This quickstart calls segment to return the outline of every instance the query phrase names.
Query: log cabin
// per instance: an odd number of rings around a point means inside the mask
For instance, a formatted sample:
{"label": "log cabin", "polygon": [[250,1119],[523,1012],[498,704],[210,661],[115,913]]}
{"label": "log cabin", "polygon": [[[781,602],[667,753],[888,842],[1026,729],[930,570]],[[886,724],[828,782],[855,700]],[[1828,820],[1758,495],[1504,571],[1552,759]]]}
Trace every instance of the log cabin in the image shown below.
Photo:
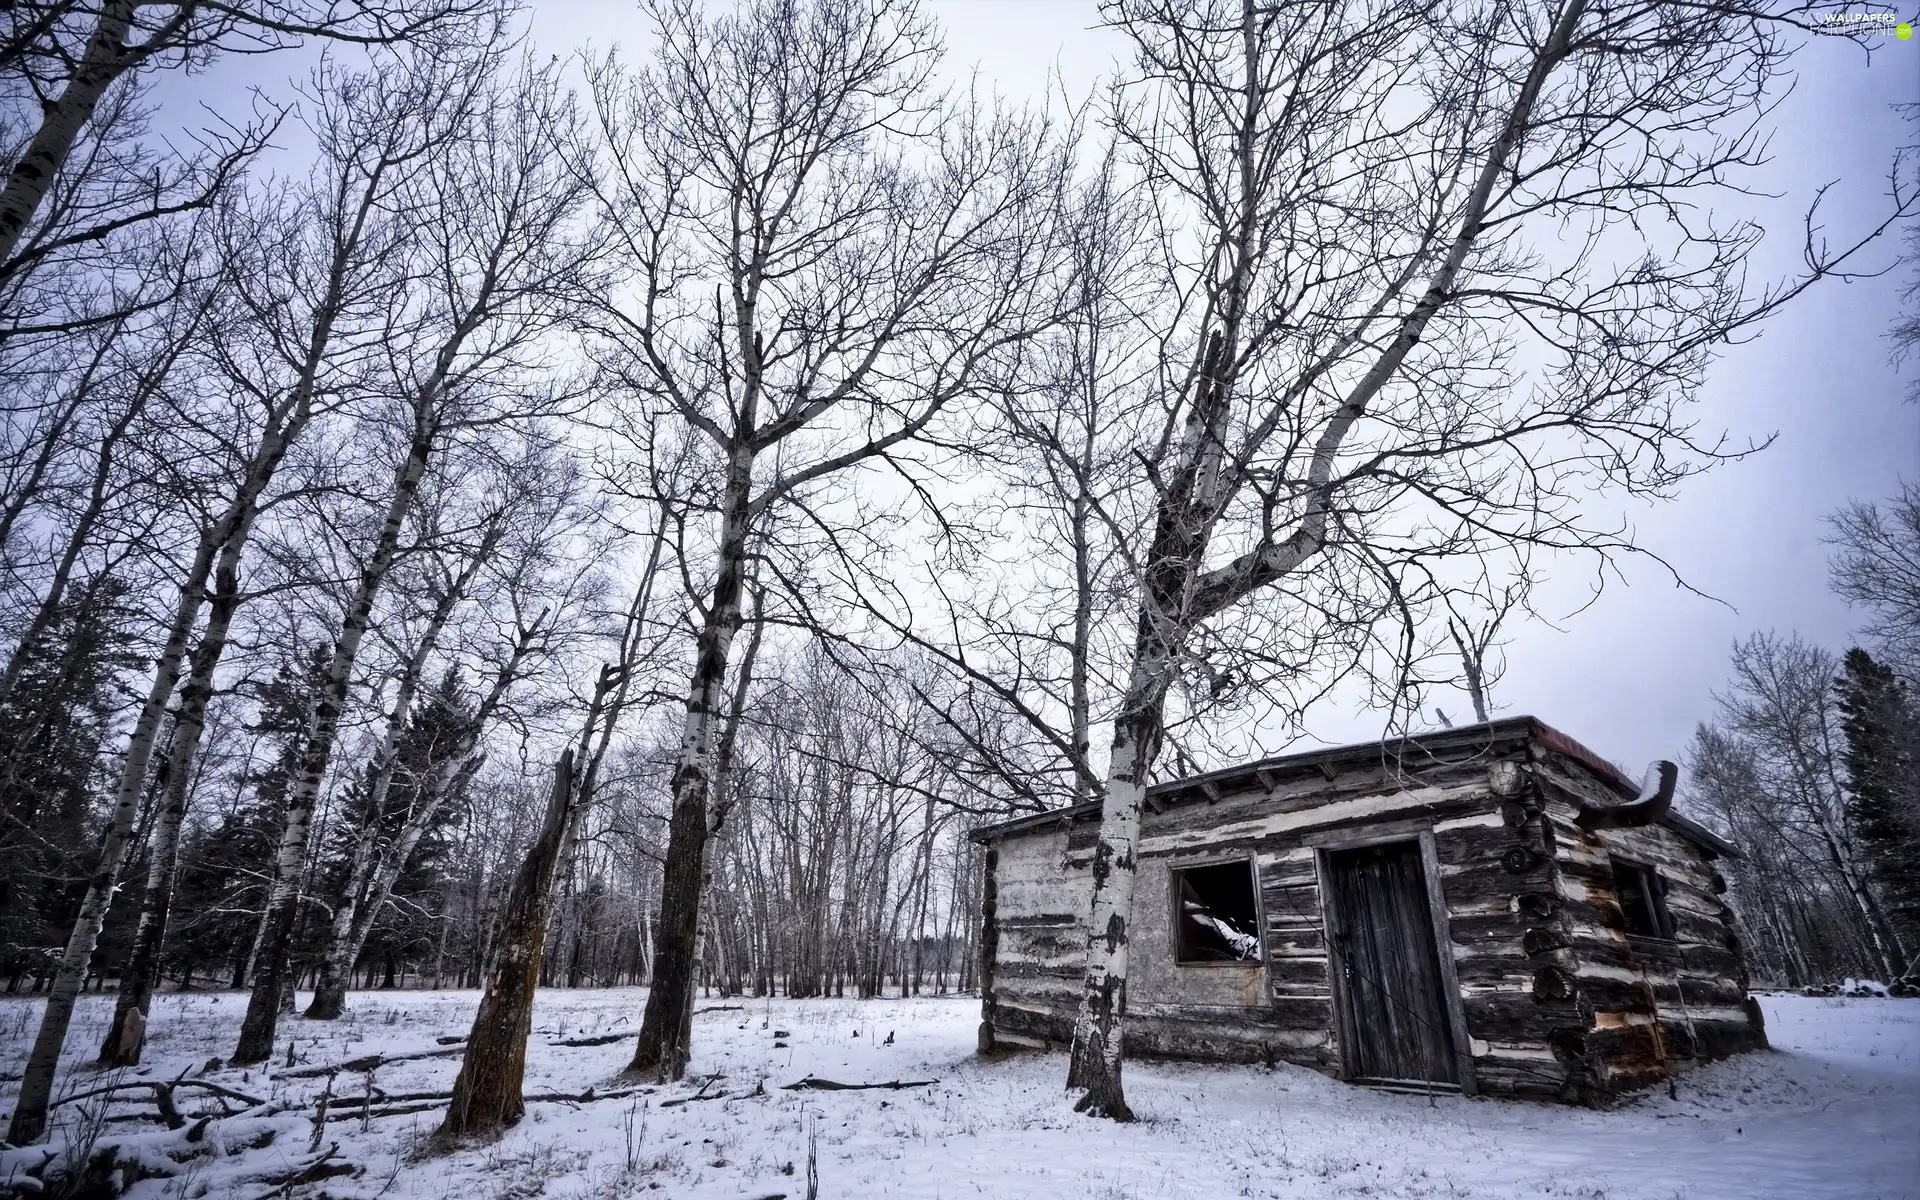
{"label": "log cabin", "polygon": [[[1657,762],[1642,786],[1575,741],[1529,716],[1380,742],[1298,753],[1153,785],[1142,822],[1123,1026],[1128,1055],[1236,1062],[1291,1062],[1376,1087],[1557,1100],[1596,1107],[1697,1064],[1767,1044],[1716,862],[1736,854],[1731,844],[1672,808],[1676,768]],[[1097,802],[990,824],[971,835],[984,846],[980,1052],[1068,1045],[1082,994]]]}

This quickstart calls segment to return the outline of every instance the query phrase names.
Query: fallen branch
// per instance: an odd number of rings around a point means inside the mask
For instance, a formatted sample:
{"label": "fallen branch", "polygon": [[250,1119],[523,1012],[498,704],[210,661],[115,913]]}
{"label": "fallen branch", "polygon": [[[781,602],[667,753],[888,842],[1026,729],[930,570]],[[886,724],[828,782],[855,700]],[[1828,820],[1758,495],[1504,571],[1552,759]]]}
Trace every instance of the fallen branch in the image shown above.
{"label": "fallen branch", "polygon": [[696,1010],[696,1015],[710,1012],[727,1011],[744,1011],[745,1006],[736,1004],[722,1004],[720,1005],[714,1005]]}
{"label": "fallen branch", "polygon": [[450,1099],[451,1091],[440,1091],[389,1093],[376,1088],[371,1094],[332,1097],[331,1105],[335,1107],[358,1107],[436,1099],[445,1100]]}
{"label": "fallen branch", "polygon": [[397,1105],[389,1107],[368,1109],[364,1108],[351,1111],[330,1112],[327,1116],[327,1121],[365,1120],[432,1111],[444,1108],[451,1097],[434,1101]]}
{"label": "fallen branch", "polygon": [[204,1080],[183,1080],[174,1086],[199,1088],[221,1097],[231,1099],[244,1104],[251,1108],[261,1107],[266,1101],[238,1091],[229,1087]]}
{"label": "fallen branch", "polygon": [[[336,1110],[329,1113],[327,1119],[333,1121],[394,1116],[429,1111],[444,1107],[451,1100],[452,1092],[418,1092],[375,1096],[371,1100],[365,1096],[337,1098],[332,1102]],[[581,1093],[538,1093],[523,1096],[523,1103],[587,1103],[653,1093],[653,1087],[626,1087],[600,1092],[590,1088]]]}
{"label": "fallen branch", "polygon": [[530,1102],[585,1103],[611,1099],[616,1099],[641,1094],[652,1094],[656,1089],[649,1086],[631,1086],[601,1092],[591,1088],[577,1095],[561,1093],[543,1093],[524,1096],[523,1101]]}
{"label": "fallen branch", "polygon": [[664,1101],[657,1107],[664,1108],[677,1106],[704,1099],[725,1099],[724,1094],[708,1096],[707,1092],[710,1087],[725,1075],[719,1073],[715,1073],[704,1080],[695,1095]]}
{"label": "fallen branch", "polygon": [[171,1080],[136,1080],[119,1082],[62,1097],[51,1104],[49,1109],[99,1096],[111,1096],[119,1092],[144,1091],[150,1093],[157,1110],[157,1118],[149,1118],[145,1114],[107,1118],[111,1120],[156,1119],[171,1129],[178,1129],[187,1124],[187,1118],[179,1111],[174,1094],[177,1088],[198,1088],[223,1100],[232,1099],[254,1109],[261,1107],[265,1101],[230,1088],[200,1080],[188,1080],[178,1078]]}
{"label": "fallen branch", "polygon": [[559,1047],[587,1047],[604,1045],[639,1036],[637,1031],[632,1032],[609,1034],[590,1037],[568,1039],[550,1042],[549,1045]]}
{"label": "fallen branch", "polygon": [[872,1083],[846,1083],[809,1076],[797,1082],[783,1086],[783,1090],[807,1090],[830,1091],[861,1090],[897,1090],[937,1085],[938,1079],[876,1082]]}
{"label": "fallen branch", "polygon": [[336,1064],[285,1070],[269,1076],[274,1079],[288,1079],[313,1078],[335,1074],[342,1071],[365,1072],[392,1063],[459,1055],[465,1052],[464,1045],[455,1045],[437,1049],[390,1055],[373,1055]]}
{"label": "fallen branch", "polygon": [[257,1177],[254,1182],[269,1184],[269,1190],[256,1196],[253,1200],[265,1200],[278,1194],[289,1192],[293,1187],[339,1176],[353,1174],[360,1170],[359,1165],[349,1161],[336,1159],[339,1153],[338,1143],[333,1143],[317,1158],[280,1174]]}

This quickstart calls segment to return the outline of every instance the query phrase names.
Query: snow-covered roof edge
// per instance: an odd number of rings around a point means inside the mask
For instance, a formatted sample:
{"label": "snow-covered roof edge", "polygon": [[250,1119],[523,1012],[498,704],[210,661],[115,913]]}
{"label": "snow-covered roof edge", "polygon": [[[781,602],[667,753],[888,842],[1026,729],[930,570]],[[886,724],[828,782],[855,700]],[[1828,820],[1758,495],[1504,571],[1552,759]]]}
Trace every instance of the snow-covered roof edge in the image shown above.
{"label": "snow-covered roof edge", "polygon": [[[1218,794],[1262,777],[1316,768],[1326,774],[1371,759],[1390,758],[1405,766],[1408,756],[1432,755],[1482,744],[1489,752],[1498,742],[1512,740],[1535,741],[1579,763],[1628,800],[1638,794],[1638,785],[1602,757],[1538,718],[1524,715],[1382,740],[1289,753],[1151,785],[1147,795],[1161,807]],[[1055,825],[1067,826],[1098,817],[1099,801],[1087,802],[1017,817],[978,828],[968,835],[977,843]],[[1658,822],[1717,855],[1738,858],[1737,848],[1703,825],[1677,812],[1668,812]]]}

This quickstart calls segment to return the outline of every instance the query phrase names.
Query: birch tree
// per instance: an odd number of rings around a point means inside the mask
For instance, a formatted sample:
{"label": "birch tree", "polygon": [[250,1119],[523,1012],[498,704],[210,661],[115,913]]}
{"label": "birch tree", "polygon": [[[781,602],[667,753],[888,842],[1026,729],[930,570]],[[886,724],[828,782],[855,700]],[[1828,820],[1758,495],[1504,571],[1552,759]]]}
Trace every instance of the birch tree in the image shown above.
{"label": "birch tree", "polygon": [[[183,0],[104,0],[93,6],[31,0],[8,8],[0,50],[9,66],[5,100],[38,110],[32,117],[7,122],[6,177],[0,188],[0,286],[44,251],[45,231],[35,227],[103,105],[128,98],[140,73],[157,67],[203,65],[223,51],[257,52],[295,45],[307,37],[374,45],[416,37],[488,9],[492,0],[358,0],[348,3],[306,3],[301,0]],[[128,189],[132,203],[116,213],[103,214],[65,238],[94,243],[124,228],[207,204],[216,187]]]}
{"label": "birch tree", "polygon": [[646,6],[658,40],[657,62],[635,73],[610,60],[589,72],[601,136],[589,172],[633,284],[634,304],[606,303],[597,324],[629,385],[700,432],[712,457],[710,568],[699,583],[699,633],[684,700],[653,977],[632,1069],[680,1077],[700,912],[715,741],[725,714],[729,655],[740,624],[750,545],[770,514],[862,464],[887,460],[983,383],[1002,352],[1028,334],[1045,265],[1044,211],[1057,172],[1036,122],[986,117],[935,92],[933,32],[915,4],[809,0],[759,0],[715,16],[689,0],[659,0]]}
{"label": "birch tree", "polygon": [[1734,675],[1730,689],[1717,698],[1727,733],[1744,740],[1771,811],[1769,821],[1804,857],[1805,865],[1825,876],[1852,912],[1852,924],[1880,978],[1898,978],[1908,955],[1873,883],[1869,863],[1849,814],[1844,761],[1844,735],[1834,687],[1840,666],[1833,656],[1794,637],[1759,634],[1736,644],[1731,661]]}
{"label": "birch tree", "polygon": [[1877,640],[1900,665],[1910,672],[1920,670],[1920,485],[1902,482],[1897,495],[1882,503],[1852,503],[1829,516],[1829,543],[1836,550],[1831,561],[1832,586],[1837,593],[1872,615],[1865,633]]}
{"label": "birch tree", "polygon": [[551,380],[551,337],[564,321],[571,289],[591,275],[595,249],[573,225],[583,198],[578,184],[559,163],[558,140],[573,117],[551,68],[502,75],[493,46],[434,65],[421,58],[360,82],[373,111],[402,126],[431,132],[436,149],[404,190],[415,234],[403,252],[415,261],[408,289],[390,303],[387,325],[379,337],[386,359],[398,454],[385,500],[361,556],[302,739],[303,748],[289,793],[265,920],[266,934],[234,1062],[257,1062],[270,1055],[297,915],[297,894],[320,790],[332,761],[362,642],[390,574],[425,474],[453,439],[484,438],[492,428],[549,415],[568,401]]}
{"label": "birch tree", "polygon": [[272,186],[224,213],[219,232],[226,299],[210,336],[206,383],[232,406],[214,426],[234,429],[228,441],[211,449],[224,468],[226,509],[208,514],[187,586],[206,587],[201,562],[210,559],[212,588],[158,775],[163,798],[153,836],[139,932],[100,1059],[121,1065],[138,1061],[154,972],[165,927],[178,835],[222,662],[246,597],[242,570],[260,518],[292,492],[273,488],[287,458],[373,369],[375,346],[369,332],[382,326],[389,300],[406,276],[401,248],[410,231],[405,217],[392,211],[408,177],[441,140],[397,120],[382,121],[355,103],[353,80],[323,71],[313,89],[319,111],[310,127],[320,147],[320,163],[299,185]]}
{"label": "birch tree", "polygon": [[[1812,238],[1801,276],[1751,291],[1743,271],[1760,230],[1711,218],[1710,197],[1735,190],[1761,155],[1761,115],[1781,84],[1801,6],[1591,2],[1384,5],[1240,0],[1116,0],[1105,12],[1134,45],[1133,71],[1116,96],[1113,119],[1165,217],[1160,256],[1179,302],[1156,316],[1166,368],[1153,387],[1167,419],[1138,453],[1155,494],[1152,518],[1129,546],[1140,602],[1111,748],[1093,875],[1088,968],[1068,1076],[1084,1112],[1130,1119],[1121,1079],[1121,996],[1127,977],[1140,813],[1163,739],[1169,695],[1210,639],[1267,636],[1303,671],[1363,644],[1383,580],[1408,558],[1491,554],[1516,543],[1606,554],[1631,545],[1603,522],[1582,520],[1586,488],[1659,496],[1736,447],[1694,431],[1686,410],[1717,345],[1837,268],[1860,241],[1831,246]],[[1913,206],[1911,180],[1900,178],[1890,221]]]}
{"label": "birch tree", "polygon": [[565,619],[550,608],[518,628],[459,737],[421,777],[402,781],[408,807],[389,813],[388,798],[395,788],[401,744],[421,686],[463,604],[487,586],[525,584],[502,562],[547,555],[546,543],[586,548],[579,527],[585,517],[572,492],[578,480],[558,459],[558,449],[537,443],[438,499],[439,520],[425,555],[427,610],[401,664],[384,730],[366,771],[363,825],[352,833],[347,872],[339,893],[332,897],[313,1000],[304,1015],[310,1019],[334,1019],[343,1010],[347,976],[419,842],[477,767],[487,733],[496,723],[513,687],[553,650],[555,627]]}

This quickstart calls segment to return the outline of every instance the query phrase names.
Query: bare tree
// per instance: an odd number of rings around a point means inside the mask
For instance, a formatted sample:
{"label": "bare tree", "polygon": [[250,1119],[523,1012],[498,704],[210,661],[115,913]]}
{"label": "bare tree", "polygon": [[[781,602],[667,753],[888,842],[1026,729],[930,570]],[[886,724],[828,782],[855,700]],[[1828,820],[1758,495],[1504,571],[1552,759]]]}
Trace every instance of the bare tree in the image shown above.
{"label": "bare tree", "polygon": [[[767,0],[715,17],[688,0],[648,4],[659,42],[657,65],[634,74],[609,61],[590,70],[602,142],[589,164],[640,298],[635,309],[608,303],[600,324],[631,385],[704,435],[714,460],[712,574],[694,587],[703,600],[678,755],[653,977],[633,1069],[680,1076],[700,911],[715,741],[725,716],[729,651],[740,626],[749,547],[775,512],[861,463],[888,462],[987,376],[1004,350],[1029,334],[1046,245],[1043,216],[1057,170],[1035,121],[985,120],[934,93],[932,31],[913,3]],[[795,523],[821,519],[804,508]]]}
{"label": "bare tree", "polygon": [[[1589,485],[1659,496],[1728,450],[1692,434],[1684,409],[1717,344],[1840,266],[1859,243],[1832,249],[1812,239],[1803,276],[1749,296],[1740,271],[1759,230],[1692,220],[1706,194],[1733,187],[1761,153],[1756,123],[1783,72],[1797,6],[1589,3],[1365,6],[1218,0],[1119,0],[1106,11],[1135,46],[1135,80],[1116,99],[1115,120],[1165,214],[1162,257],[1180,303],[1157,315],[1167,367],[1155,390],[1168,418],[1139,452],[1156,494],[1153,519],[1130,549],[1140,597],[1137,631],[1114,729],[1094,874],[1088,970],[1069,1077],[1084,1110],[1124,1120],[1119,999],[1126,980],[1140,810],[1162,742],[1169,692],[1217,624],[1263,625],[1305,672],[1316,656],[1361,654],[1404,563],[1424,557],[1486,554],[1519,543],[1608,553],[1631,545],[1611,529],[1583,524],[1571,497]],[[1915,203],[1911,181],[1900,177],[1891,224]]]}
{"label": "bare tree", "polygon": [[1493,599],[1484,617],[1477,621],[1472,616],[1458,614],[1449,603],[1448,632],[1460,656],[1463,683],[1469,695],[1476,722],[1484,723],[1490,720],[1489,692],[1501,673],[1501,663],[1489,664],[1489,655],[1496,645],[1502,627],[1510,616],[1523,604],[1525,589],[1522,583],[1510,583]]}
{"label": "bare tree", "polygon": [[[259,52],[296,44],[306,36],[373,45],[422,35],[488,10],[492,0],[354,0],[348,3],[306,3],[301,0],[183,0],[104,0],[93,7],[46,0],[9,7],[0,56],[9,66],[3,97],[13,104],[33,99],[38,118],[7,130],[7,176],[0,188],[0,286],[44,249],[45,233],[33,227],[49,195],[54,193],[103,102],[111,105],[116,83],[126,99],[139,72],[162,66],[203,64],[223,51]],[[102,214],[57,240],[97,243],[124,228],[206,204],[218,190],[218,172],[211,186],[126,189],[134,202]]]}
{"label": "bare tree", "polygon": [[[1834,701],[1838,664],[1831,655],[1796,638],[1758,634],[1734,646],[1732,687],[1718,698],[1725,729],[1722,762],[1741,757],[1745,775],[1760,785],[1750,796],[1723,798],[1721,807],[1744,826],[1770,841],[1762,860],[1788,858],[1797,874],[1819,877],[1850,914],[1847,924],[1877,976],[1897,978],[1908,956],[1876,890],[1860,841],[1848,818],[1841,716]],[[1716,747],[1698,739],[1698,753],[1706,755]],[[1709,742],[1718,731],[1704,732]]]}
{"label": "bare tree", "polygon": [[219,236],[228,296],[212,334],[208,386],[222,388],[239,431],[215,452],[232,466],[213,492],[227,505],[207,515],[188,588],[205,586],[202,558],[210,553],[214,586],[159,772],[164,799],[155,829],[141,928],[101,1059],[123,1065],[138,1060],[150,992],[164,933],[177,837],[218,674],[243,602],[242,567],[258,521],[280,499],[270,491],[284,463],[316,421],[324,419],[373,367],[378,347],[370,333],[380,328],[406,269],[400,252],[413,231],[395,201],[446,133],[411,126],[404,116],[358,105],[353,79],[323,72],[314,89],[319,112],[312,128],[321,149],[320,163],[299,189],[269,194],[225,211]]}
{"label": "bare tree", "polygon": [[440,1132],[442,1137],[459,1137],[513,1125],[525,1111],[522,1090],[527,1040],[531,1032],[531,1012],[549,915],[553,877],[567,830],[572,824],[577,785],[572,747],[560,754],[539,832],[516,873],[501,924],[497,948],[490,957],[485,987]]}
{"label": "bare tree", "polygon": [[1920,485],[1902,483],[1898,495],[1883,504],[1853,503],[1830,516],[1830,543],[1836,550],[1831,566],[1834,589],[1843,597],[1874,614],[1868,630],[1909,673],[1920,669]]}
{"label": "bare tree", "polygon": [[[580,527],[588,515],[572,490],[579,484],[553,447],[536,442],[525,453],[508,458],[435,501],[437,519],[422,553],[429,575],[424,620],[402,660],[384,731],[368,766],[361,827],[352,834],[348,869],[338,894],[330,898],[330,915],[308,1019],[333,1019],[343,1011],[347,976],[412,854],[445,805],[460,789],[460,777],[472,775],[487,730],[495,724],[512,688],[550,652],[559,613],[541,612],[530,625],[518,627],[476,709],[466,717],[467,735],[445,749],[428,778],[407,781],[408,809],[398,814],[388,813],[388,797],[395,782],[402,737],[419,691],[458,607],[491,582],[516,583],[517,570],[500,571],[503,561],[546,556],[551,545],[589,546]],[[600,556],[590,552],[583,556],[590,564]]]}
{"label": "bare tree", "polygon": [[582,203],[579,186],[559,163],[557,146],[573,117],[552,70],[523,67],[512,79],[502,79],[492,46],[456,58],[414,62],[359,84],[395,125],[431,131],[437,149],[405,191],[418,239],[408,250],[425,258],[406,294],[390,303],[388,327],[380,337],[398,410],[400,452],[384,507],[364,552],[303,737],[303,751],[288,799],[266,919],[267,932],[234,1062],[257,1062],[270,1055],[297,914],[297,893],[321,786],[330,766],[359,653],[430,463],[456,439],[487,437],[497,426],[536,419],[569,402],[544,375],[551,362],[545,342],[563,321],[569,289],[590,272],[595,249],[571,224]]}
{"label": "bare tree", "polygon": [[556,872],[572,857],[597,796],[600,777],[614,733],[630,697],[630,686],[644,653],[646,624],[660,562],[661,538],[657,536],[618,637],[618,660],[601,664],[576,744],[561,753],[542,825],[519,866],[504,912],[497,942],[488,955],[485,989],[455,1084],[453,1098],[439,1132],[443,1139],[493,1132],[516,1123],[524,1113],[522,1085],[533,1003],[549,925]]}

